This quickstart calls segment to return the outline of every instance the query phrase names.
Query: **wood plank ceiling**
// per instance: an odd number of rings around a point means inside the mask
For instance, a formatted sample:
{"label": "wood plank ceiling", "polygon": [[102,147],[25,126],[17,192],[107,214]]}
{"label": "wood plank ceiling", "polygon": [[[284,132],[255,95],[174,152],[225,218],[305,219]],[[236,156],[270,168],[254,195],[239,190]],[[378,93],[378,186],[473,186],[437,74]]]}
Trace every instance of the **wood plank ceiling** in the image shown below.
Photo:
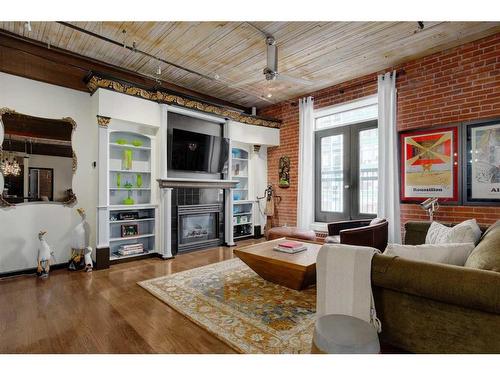
{"label": "wood plank ceiling", "polygon": [[[1,29],[94,59],[118,66],[151,77],[159,78],[193,90],[248,107],[262,107],[387,68],[400,63],[500,32],[500,22],[425,22],[422,31],[416,22],[139,22],[69,22],[81,28],[131,46],[135,43],[138,49],[206,76],[207,78],[155,60],[125,48],[110,43],[55,22],[31,22],[31,32],[23,22],[0,22]],[[262,72],[266,64],[265,34],[274,35],[278,46],[279,72],[284,75],[305,80],[311,82],[266,81]],[[156,75],[160,64],[161,76]]]}

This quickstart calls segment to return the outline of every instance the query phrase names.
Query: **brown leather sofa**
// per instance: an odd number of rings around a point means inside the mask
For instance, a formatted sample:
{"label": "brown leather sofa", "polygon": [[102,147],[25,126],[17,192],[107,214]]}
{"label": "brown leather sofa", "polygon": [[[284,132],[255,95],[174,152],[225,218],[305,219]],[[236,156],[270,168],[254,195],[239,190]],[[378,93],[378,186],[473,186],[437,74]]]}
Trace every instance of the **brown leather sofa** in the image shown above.
{"label": "brown leather sofa", "polygon": [[[377,314],[382,324],[381,341],[410,352],[419,353],[500,353],[500,273],[483,269],[414,261],[392,256],[375,255],[372,264],[372,283]],[[494,253],[500,252],[500,220],[485,233],[467,261],[466,266],[476,251]],[[405,225],[405,243],[414,244],[423,244],[430,224],[410,222]]]}
{"label": "brown leather sofa", "polygon": [[373,247],[383,251],[387,247],[388,231],[388,221],[384,218],[376,218],[371,220],[359,220],[341,221],[328,224],[328,235],[325,239],[325,243],[332,243],[353,245]]}

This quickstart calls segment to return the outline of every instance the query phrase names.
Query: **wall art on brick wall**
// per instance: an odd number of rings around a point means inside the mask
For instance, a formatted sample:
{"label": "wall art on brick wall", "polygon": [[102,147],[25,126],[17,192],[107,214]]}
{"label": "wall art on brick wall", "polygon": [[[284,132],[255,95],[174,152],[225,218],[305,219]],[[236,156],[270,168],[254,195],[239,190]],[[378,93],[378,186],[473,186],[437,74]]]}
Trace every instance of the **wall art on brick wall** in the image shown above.
{"label": "wall art on brick wall", "polygon": [[290,187],[290,158],[287,156],[282,156],[279,161],[279,187],[283,188],[287,188]]}
{"label": "wall art on brick wall", "polygon": [[458,169],[459,153],[458,134],[459,130],[457,126],[443,128],[404,132],[400,134],[401,150],[401,200],[405,202],[420,201],[430,197],[439,197],[441,202],[457,203],[459,199],[458,188]]}
{"label": "wall art on brick wall", "polygon": [[477,204],[500,204],[500,119],[498,120],[493,120],[470,123],[465,125],[463,149],[466,150],[464,158],[464,180],[463,197],[464,203]]}

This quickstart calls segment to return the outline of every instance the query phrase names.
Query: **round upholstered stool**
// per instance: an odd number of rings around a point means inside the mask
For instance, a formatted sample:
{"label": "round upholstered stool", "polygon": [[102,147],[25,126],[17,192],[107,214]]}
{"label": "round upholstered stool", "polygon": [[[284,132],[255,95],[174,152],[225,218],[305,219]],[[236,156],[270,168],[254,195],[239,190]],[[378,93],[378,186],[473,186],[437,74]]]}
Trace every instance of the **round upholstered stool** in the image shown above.
{"label": "round upholstered stool", "polygon": [[376,354],[380,353],[380,345],[376,329],[368,323],[360,319],[354,317],[343,315],[326,315],[319,318],[316,322],[313,338],[312,353],[321,354]]}
{"label": "round upholstered stool", "polygon": [[284,237],[296,239],[301,240],[312,241],[316,241],[316,233],[312,230],[302,230],[295,227],[273,227],[268,230],[266,234],[267,240],[272,240]]}

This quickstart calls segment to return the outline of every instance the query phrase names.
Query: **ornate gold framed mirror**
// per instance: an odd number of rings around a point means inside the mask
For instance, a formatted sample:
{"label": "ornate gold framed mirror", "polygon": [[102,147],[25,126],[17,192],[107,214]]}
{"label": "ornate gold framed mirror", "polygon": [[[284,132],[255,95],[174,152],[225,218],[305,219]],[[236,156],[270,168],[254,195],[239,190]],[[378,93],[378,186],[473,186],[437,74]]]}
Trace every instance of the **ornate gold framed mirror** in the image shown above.
{"label": "ornate gold framed mirror", "polygon": [[59,203],[65,205],[72,205],[76,200],[72,185],[73,177],[77,167],[77,160],[72,145],[72,136],[77,125],[72,118],[50,119],[21,114],[7,108],[0,108],[0,172],[2,176],[0,183],[0,207],[13,206],[18,204],[37,203]]}

